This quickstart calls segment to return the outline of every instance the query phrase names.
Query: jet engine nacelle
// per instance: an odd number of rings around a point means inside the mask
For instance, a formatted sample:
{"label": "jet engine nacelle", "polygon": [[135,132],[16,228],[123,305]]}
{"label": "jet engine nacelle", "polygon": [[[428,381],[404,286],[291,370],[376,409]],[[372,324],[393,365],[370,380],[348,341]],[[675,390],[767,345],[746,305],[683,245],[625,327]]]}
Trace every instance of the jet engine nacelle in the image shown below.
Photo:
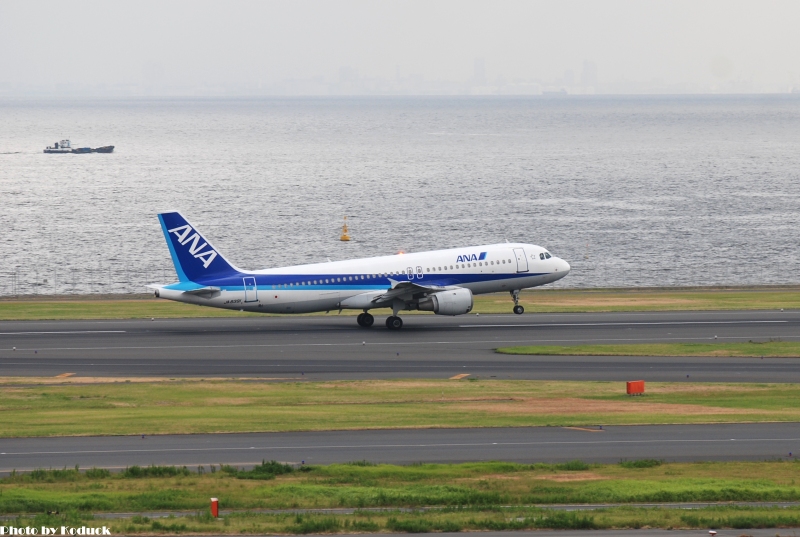
{"label": "jet engine nacelle", "polygon": [[471,291],[465,288],[438,292],[431,295],[425,300],[418,303],[418,309],[425,311],[432,311],[436,314],[454,316],[469,313],[473,306],[473,297]]}

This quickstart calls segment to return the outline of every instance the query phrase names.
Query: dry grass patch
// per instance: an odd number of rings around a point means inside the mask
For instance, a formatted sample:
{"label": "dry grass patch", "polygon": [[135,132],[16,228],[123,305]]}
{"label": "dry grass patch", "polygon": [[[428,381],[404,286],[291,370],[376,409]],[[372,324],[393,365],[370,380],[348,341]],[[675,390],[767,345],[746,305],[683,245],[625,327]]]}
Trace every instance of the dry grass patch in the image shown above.
{"label": "dry grass patch", "polygon": [[633,414],[701,415],[749,414],[758,414],[763,412],[756,410],[718,407],[702,405],[686,404],[651,403],[633,399],[629,401],[612,401],[597,399],[565,398],[533,398],[514,401],[516,402],[508,404],[464,405],[460,407],[464,410],[511,414],[548,415],[612,414],[628,413]]}
{"label": "dry grass patch", "polygon": [[729,393],[734,394],[741,393],[745,388],[739,385],[732,386],[721,383],[704,384],[698,383],[648,383],[646,386],[646,392],[651,395],[660,394],[678,394],[682,393],[689,394],[698,394],[702,395],[709,394]]}
{"label": "dry grass patch", "polygon": [[217,405],[224,406],[231,405],[235,406],[256,404],[258,402],[257,399],[244,397],[226,397],[224,398],[215,398],[207,399],[205,403],[217,406]]}
{"label": "dry grass patch", "polygon": [[552,475],[536,475],[534,478],[538,480],[544,480],[558,482],[571,482],[584,481],[605,480],[610,479],[610,477],[591,472],[572,472],[568,473],[563,473]]}

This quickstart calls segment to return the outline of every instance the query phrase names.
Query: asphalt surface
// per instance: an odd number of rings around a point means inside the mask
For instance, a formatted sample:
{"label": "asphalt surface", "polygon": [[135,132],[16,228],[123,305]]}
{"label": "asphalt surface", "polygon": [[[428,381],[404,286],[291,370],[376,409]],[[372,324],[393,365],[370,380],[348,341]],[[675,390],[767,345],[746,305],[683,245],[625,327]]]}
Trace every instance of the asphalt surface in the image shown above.
{"label": "asphalt surface", "polygon": [[78,376],[177,376],[299,378],[316,380],[386,378],[443,378],[462,373],[480,377],[528,379],[598,380],[705,381],[800,382],[800,360],[747,358],[561,357],[496,355],[495,347],[531,344],[555,344],[660,342],[763,341],[771,339],[800,340],[800,311],[738,311],[734,312],[675,312],[575,314],[469,315],[452,318],[429,315],[407,315],[403,330],[391,331],[382,326],[382,316],[371,329],[360,329],[351,316],[213,319],[0,322],[0,376],[47,376],[73,372]]}
{"label": "asphalt surface", "polygon": [[[463,373],[484,378],[599,380],[800,382],[800,359],[505,356],[494,352],[495,347],[530,344],[738,341],[800,340],[800,312],[756,311],[752,312],[680,312],[597,314],[473,315],[452,318],[433,316],[406,316],[404,329],[391,332],[378,323],[371,329],[358,328],[353,317],[312,317],[95,321],[0,322],[0,376],[53,376],[65,373],[95,377],[157,376],[250,377],[285,379],[444,378]],[[615,427],[599,431],[554,428],[361,431],[228,435],[23,439],[0,439],[0,472],[45,467],[125,467],[133,464],[204,465],[221,463],[247,465],[270,459],[321,464],[357,460],[398,463],[503,460],[527,462],[581,460],[615,463],[621,459],[657,458],[668,460],[763,460],[800,452],[800,424],[728,424],[724,425]]]}
{"label": "asphalt surface", "polygon": [[279,433],[97,437],[21,438],[0,440],[0,472],[48,467],[90,467],[121,468],[132,465],[195,465],[227,464],[249,466],[265,460],[277,460],[290,463],[323,464],[363,460],[379,463],[409,464],[416,462],[440,462],[455,463],[472,461],[563,462],[577,459],[589,462],[615,463],[624,460],[651,458],[669,461],[790,459],[800,452],[800,425],[796,423],[742,424],[645,426],[621,426],[598,428],[515,428],[342,431]]}

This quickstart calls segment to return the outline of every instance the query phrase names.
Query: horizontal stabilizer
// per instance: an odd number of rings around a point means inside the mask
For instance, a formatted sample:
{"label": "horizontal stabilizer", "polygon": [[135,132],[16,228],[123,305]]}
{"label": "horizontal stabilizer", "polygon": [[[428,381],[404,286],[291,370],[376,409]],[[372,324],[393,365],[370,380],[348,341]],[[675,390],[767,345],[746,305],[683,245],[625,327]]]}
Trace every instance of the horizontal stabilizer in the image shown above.
{"label": "horizontal stabilizer", "polygon": [[222,290],[218,287],[207,286],[187,291],[184,291],[185,293],[197,295],[213,294],[221,291]]}

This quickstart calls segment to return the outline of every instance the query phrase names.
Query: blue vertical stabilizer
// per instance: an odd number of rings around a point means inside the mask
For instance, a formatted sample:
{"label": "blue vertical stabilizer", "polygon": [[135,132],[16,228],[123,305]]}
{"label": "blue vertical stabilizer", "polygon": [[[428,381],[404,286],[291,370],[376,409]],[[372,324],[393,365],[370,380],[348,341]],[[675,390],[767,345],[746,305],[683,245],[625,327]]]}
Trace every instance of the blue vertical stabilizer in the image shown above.
{"label": "blue vertical stabilizer", "polygon": [[235,275],[240,272],[228,262],[179,212],[166,212],[158,215],[178,277],[181,282],[195,282]]}

